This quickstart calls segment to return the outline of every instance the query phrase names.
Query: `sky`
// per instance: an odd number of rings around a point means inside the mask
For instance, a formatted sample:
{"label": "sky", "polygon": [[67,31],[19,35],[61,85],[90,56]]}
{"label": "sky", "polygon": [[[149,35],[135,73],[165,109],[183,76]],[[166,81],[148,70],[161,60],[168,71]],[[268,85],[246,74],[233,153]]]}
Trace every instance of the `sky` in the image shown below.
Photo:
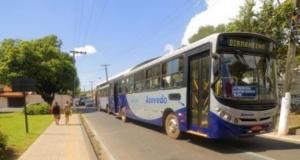
{"label": "sky", "polygon": [[240,6],[244,4],[244,0],[153,0],[149,1],[133,0],[119,1],[121,0],[16,0],[2,0],[0,7],[0,41],[6,38],[22,39],[27,40],[39,38],[51,34],[56,34],[63,43],[61,50],[68,53],[72,50],[85,51],[89,54],[76,56],[76,66],[81,85],[81,90],[90,90],[93,84],[93,88],[101,81],[105,80],[105,71],[101,64],[109,64],[108,71],[109,78],[129,68],[148,59],[170,53],[183,44],[188,44],[188,38],[198,31],[199,26],[208,25],[215,25],[227,23],[238,15]]}

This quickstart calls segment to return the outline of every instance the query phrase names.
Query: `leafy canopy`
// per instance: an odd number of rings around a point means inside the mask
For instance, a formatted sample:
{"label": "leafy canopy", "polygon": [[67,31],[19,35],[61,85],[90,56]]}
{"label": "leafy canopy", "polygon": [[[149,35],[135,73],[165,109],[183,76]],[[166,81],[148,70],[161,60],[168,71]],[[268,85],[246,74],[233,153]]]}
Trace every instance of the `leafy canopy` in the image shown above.
{"label": "leafy canopy", "polygon": [[[264,0],[262,6],[258,12],[254,12],[254,8],[256,4],[254,0],[246,0],[245,5],[240,7],[239,15],[229,23],[225,25],[221,25],[222,27],[207,26],[201,26],[196,34],[193,35],[189,40],[190,44],[204,37],[213,33],[220,32],[253,32],[268,36],[273,39],[277,42],[277,57],[279,65],[278,69],[281,74],[285,72],[285,68],[287,49],[288,49],[287,45],[289,36],[289,19],[291,18],[293,10],[292,0],[288,0],[284,1],[281,5],[275,5],[274,0]],[[297,46],[297,52],[296,63],[300,65],[300,52]]]}
{"label": "leafy canopy", "polygon": [[20,77],[25,77],[34,79],[37,82],[36,87],[37,91],[47,103],[51,104],[54,98],[54,93],[68,93],[68,91],[72,90],[74,85],[74,78],[75,76],[75,86],[78,87],[79,83],[77,76],[76,70],[71,57],[66,53],[62,52],[60,48],[63,43],[54,35],[51,35],[38,39],[26,41],[25,40],[5,39],[0,45],[0,83],[10,85],[13,79]]}

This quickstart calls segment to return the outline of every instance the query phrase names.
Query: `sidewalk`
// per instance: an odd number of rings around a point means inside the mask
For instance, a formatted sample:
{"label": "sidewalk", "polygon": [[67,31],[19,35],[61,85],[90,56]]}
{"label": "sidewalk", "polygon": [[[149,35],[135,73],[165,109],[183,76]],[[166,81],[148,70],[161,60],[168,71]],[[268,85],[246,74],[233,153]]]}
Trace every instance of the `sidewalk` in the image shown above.
{"label": "sidewalk", "polygon": [[47,160],[95,160],[97,159],[94,152],[89,140],[83,127],[81,123],[80,118],[78,114],[73,114],[70,118],[70,124],[65,126],[64,121],[65,123],[64,115],[62,115],[61,124],[59,125],[52,123],[48,128],[24,153],[18,160],[42,160],[40,159]]}

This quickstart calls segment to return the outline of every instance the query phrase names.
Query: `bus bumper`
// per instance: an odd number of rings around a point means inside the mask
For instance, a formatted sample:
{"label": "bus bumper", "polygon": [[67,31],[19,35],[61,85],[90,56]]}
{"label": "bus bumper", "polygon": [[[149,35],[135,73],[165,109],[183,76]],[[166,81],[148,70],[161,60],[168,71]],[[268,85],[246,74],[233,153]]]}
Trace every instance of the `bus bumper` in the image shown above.
{"label": "bus bumper", "polygon": [[273,124],[272,123],[268,123],[260,124],[258,125],[262,128],[259,130],[255,130],[255,131],[252,129],[255,124],[253,125],[246,125],[248,126],[242,125],[235,125],[225,121],[213,113],[211,111],[209,114],[209,126],[208,133],[207,133],[209,138],[223,139],[232,138],[246,137],[250,137],[255,135],[260,134],[272,132],[273,128]]}

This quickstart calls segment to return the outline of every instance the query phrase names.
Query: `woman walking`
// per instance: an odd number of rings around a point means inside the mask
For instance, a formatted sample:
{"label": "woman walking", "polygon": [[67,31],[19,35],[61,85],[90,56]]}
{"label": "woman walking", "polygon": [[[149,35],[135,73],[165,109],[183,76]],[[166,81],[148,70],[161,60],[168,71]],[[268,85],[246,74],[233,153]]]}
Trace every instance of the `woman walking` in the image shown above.
{"label": "woman walking", "polygon": [[57,101],[56,103],[55,101],[54,105],[53,105],[51,110],[55,121],[57,126],[58,124],[59,126],[60,116],[60,107]]}
{"label": "woman walking", "polygon": [[64,106],[65,122],[67,126],[69,123],[69,117],[71,113],[71,107],[69,101],[66,101],[66,104]]}

